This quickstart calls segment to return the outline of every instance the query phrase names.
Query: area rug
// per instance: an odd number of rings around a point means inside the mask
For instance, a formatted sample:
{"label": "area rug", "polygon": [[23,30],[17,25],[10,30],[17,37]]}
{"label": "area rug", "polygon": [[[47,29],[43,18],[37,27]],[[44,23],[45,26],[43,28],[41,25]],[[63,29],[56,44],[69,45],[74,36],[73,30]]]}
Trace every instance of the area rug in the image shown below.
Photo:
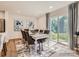
{"label": "area rug", "polygon": [[41,54],[37,53],[39,54],[34,54],[36,53],[33,48],[29,54],[29,50],[26,48],[21,49],[18,53],[17,51],[18,57],[79,57],[79,55],[76,54],[74,50],[73,52],[68,46],[65,46],[60,44],[56,44],[52,45],[53,43],[52,41],[48,46],[46,42],[44,45],[44,51],[41,52]]}
{"label": "area rug", "polygon": [[35,54],[36,52],[33,50],[29,52],[29,50],[27,49],[23,49],[17,53],[18,55],[18,57],[49,57],[53,54],[57,52],[52,49],[48,49],[43,51],[42,50],[40,55],[38,52],[37,55]]}

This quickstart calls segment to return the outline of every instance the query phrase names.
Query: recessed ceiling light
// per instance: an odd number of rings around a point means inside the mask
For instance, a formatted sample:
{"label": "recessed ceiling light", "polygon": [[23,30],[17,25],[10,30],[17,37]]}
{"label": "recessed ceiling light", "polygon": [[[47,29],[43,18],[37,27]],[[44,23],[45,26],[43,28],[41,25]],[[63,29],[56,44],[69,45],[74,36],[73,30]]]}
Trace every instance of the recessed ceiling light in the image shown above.
{"label": "recessed ceiling light", "polygon": [[53,6],[49,6],[49,9],[53,8]]}

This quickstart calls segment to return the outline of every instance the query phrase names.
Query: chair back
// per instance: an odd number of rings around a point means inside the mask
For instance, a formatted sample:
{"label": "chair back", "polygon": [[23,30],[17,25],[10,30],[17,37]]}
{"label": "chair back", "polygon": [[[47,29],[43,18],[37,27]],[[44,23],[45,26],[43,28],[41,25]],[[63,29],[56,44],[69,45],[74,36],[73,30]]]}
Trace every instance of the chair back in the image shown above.
{"label": "chair back", "polygon": [[49,34],[50,31],[48,30],[44,30],[44,34]]}
{"label": "chair back", "polygon": [[35,33],[35,31],[34,30],[30,30],[31,33]]}
{"label": "chair back", "polygon": [[43,33],[43,30],[38,31],[41,33]]}
{"label": "chair back", "polygon": [[27,32],[25,32],[28,44],[30,43],[29,33]]}
{"label": "chair back", "polygon": [[40,29],[35,29],[34,31],[36,34],[39,30]]}
{"label": "chair back", "polygon": [[29,29],[24,29],[24,31],[29,32]]}
{"label": "chair back", "polygon": [[31,35],[30,37],[28,32],[24,32],[26,33],[27,41],[29,45],[32,44],[34,44],[34,40],[33,42]]}
{"label": "chair back", "polygon": [[26,36],[25,31],[21,30],[22,35],[23,39],[25,39],[26,42],[27,40]]}
{"label": "chair back", "polygon": [[23,30],[21,30],[22,36],[23,40],[24,38],[24,34]]}
{"label": "chair back", "polygon": [[79,36],[79,32],[74,33],[78,36]]}

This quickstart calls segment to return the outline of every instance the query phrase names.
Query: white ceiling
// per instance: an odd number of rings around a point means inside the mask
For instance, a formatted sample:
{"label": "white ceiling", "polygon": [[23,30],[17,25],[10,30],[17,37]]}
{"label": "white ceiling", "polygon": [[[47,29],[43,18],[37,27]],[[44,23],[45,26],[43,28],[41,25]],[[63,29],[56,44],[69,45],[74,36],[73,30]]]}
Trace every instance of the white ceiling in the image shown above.
{"label": "white ceiling", "polygon": [[[1,1],[0,2],[0,8],[1,6],[0,10],[1,8],[4,9],[5,9],[13,13],[17,13],[28,16],[35,16],[36,17],[44,14],[49,12],[54,11],[57,9],[61,8],[68,5],[74,1],[6,1],[8,2],[4,1],[5,2]],[[53,6],[53,8],[49,9],[49,6]]]}

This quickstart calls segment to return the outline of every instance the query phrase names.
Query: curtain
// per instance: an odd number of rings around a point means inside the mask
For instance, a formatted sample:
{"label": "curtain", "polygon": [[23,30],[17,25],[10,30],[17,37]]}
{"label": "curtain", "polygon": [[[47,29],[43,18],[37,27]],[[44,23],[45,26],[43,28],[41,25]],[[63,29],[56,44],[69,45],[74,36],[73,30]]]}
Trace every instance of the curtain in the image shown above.
{"label": "curtain", "polygon": [[46,29],[49,29],[49,13],[46,13]]}
{"label": "curtain", "polygon": [[75,42],[76,38],[74,36],[76,31],[77,33],[77,27],[78,15],[78,2],[76,2],[69,5],[69,16],[68,14],[69,18],[69,28],[70,32],[69,30],[70,34],[70,48],[73,49],[74,49],[75,45],[76,47],[75,43],[76,44]]}

